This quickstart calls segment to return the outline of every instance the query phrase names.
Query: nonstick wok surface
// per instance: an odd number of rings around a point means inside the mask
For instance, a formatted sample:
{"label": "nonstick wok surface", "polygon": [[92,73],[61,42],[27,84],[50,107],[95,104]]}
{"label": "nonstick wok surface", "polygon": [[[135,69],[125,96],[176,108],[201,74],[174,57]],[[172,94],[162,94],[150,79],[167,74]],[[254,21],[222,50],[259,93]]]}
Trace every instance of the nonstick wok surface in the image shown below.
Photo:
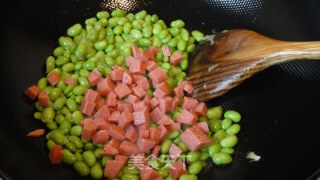
{"label": "nonstick wok surface", "polygon": [[[57,44],[58,37],[64,35],[68,27],[79,22],[83,24],[86,18],[93,17],[99,10],[111,10],[117,8],[122,8],[134,12],[145,9],[151,14],[156,13],[168,24],[173,20],[178,19],[185,20],[187,30],[199,29],[206,34],[211,34],[213,29],[218,32],[225,29],[242,28],[251,29],[272,38],[291,41],[309,41],[320,40],[320,1],[316,0],[240,0],[143,0],[71,0],[67,1],[59,0],[32,0],[12,0],[1,3],[0,66],[0,106],[0,178],[19,179],[85,179],[77,174],[70,165],[51,165],[49,161],[45,138],[27,138],[25,134],[32,130],[45,127],[41,122],[33,119],[33,103],[23,96],[23,91],[29,86],[37,83],[38,79],[44,75],[44,66],[46,57],[50,55]],[[235,149],[234,159],[231,165],[223,166],[217,166],[210,163],[200,175],[200,179],[305,179],[309,177],[320,168],[320,60],[305,60],[280,64],[267,69],[242,84],[221,97],[207,103],[211,106],[220,105],[225,109],[235,109],[242,113],[244,119],[240,122],[242,129],[239,134],[239,142]],[[250,150],[262,157],[260,161],[250,163],[246,156]]]}

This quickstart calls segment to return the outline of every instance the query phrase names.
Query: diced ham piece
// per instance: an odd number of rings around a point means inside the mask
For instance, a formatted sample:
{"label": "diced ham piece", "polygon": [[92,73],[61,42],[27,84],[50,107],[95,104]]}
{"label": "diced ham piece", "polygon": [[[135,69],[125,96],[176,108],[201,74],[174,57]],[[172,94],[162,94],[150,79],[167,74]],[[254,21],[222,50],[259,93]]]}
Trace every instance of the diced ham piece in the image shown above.
{"label": "diced ham piece", "polygon": [[153,157],[156,157],[154,158],[158,157],[161,147],[162,146],[156,145],[155,146],[152,152]]}
{"label": "diced ham piece", "polygon": [[171,106],[170,111],[174,111],[178,106],[179,102],[179,98],[175,97],[173,98],[172,98],[171,102]]}
{"label": "diced ham piece", "polygon": [[58,73],[54,71],[52,73],[47,76],[47,79],[52,86],[55,86],[60,80],[61,79]]}
{"label": "diced ham piece", "polygon": [[132,142],[136,142],[137,141],[138,133],[137,135],[137,131],[132,125],[130,126],[126,129],[126,132],[125,137]]}
{"label": "diced ham piece", "polygon": [[174,66],[178,65],[181,61],[183,57],[181,53],[176,53],[170,56],[170,63],[174,65]]}
{"label": "diced ham piece", "polygon": [[109,130],[112,126],[112,124],[110,122],[103,118],[96,118],[96,116],[93,120],[94,124],[97,126],[98,130]]}
{"label": "diced ham piece", "polygon": [[91,71],[87,77],[89,82],[91,86],[96,86],[99,80],[101,79],[102,75],[96,68],[95,70]]}
{"label": "diced ham piece", "polygon": [[120,161],[122,161],[123,165],[127,164],[129,157],[128,156],[120,155],[116,155],[115,158],[115,160]]}
{"label": "diced ham piece", "polygon": [[40,91],[40,89],[35,85],[33,85],[29,87],[24,91],[24,94],[30,98],[30,99],[34,100],[38,95]]}
{"label": "diced ham piece", "polygon": [[153,94],[155,97],[159,98],[169,95],[171,91],[169,84],[167,82],[163,82],[159,84],[158,85],[156,89]]}
{"label": "diced ham piece", "polygon": [[160,144],[160,142],[161,130],[160,130],[157,128],[150,128],[149,131],[149,138],[153,140],[154,140],[155,144]]}
{"label": "diced ham piece", "polygon": [[38,96],[38,101],[40,106],[47,107],[48,107],[49,103],[49,97],[47,93],[45,92],[40,92]]}
{"label": "diced ham piece", "polygon": [[88,140],[91,140],[96,133],[97,131],[97,126],[96,126],[91,118],[90,118],[83,120],[83,128],[81,136],[81,138]]}
{"label": "diced ham piece", "polygon": [[99,95],[96,91],[89,89],[85,92],[84,97],[83,99],[87,101],[93,102],[95,103],[100,97]]}
{"label": "diced ham piece", "polygon": [[194,128],[198,128],[205,132],[208,132],[209,130],[209,128],[207,122],[200,122],[196,124],[192,127]]}
{"label": "diced ham piece", "polygon": [[95,110],[101,109],[99,108],[103,107],[105,105],[105,101],[107,101],[102,97],[101,97],[96,101]]}
{"label": "diced ham piece", "polygon": [[200,102],[194,109],[194,110],[198,115],[203,116],[207,114],[207,107],[205,103],[204,102]]}
{"label": "diced ham piece", "polygon": [[120,111],[113,111],[108,119],[108,121],[112,122],[113,123],[118,123],[120,116],[121,112],[120,114]]}
{"label": "diced ham piece", "polygon": [[103,150],[99,153],[103,156],[107,155],[111,156],[115,156],[115,155],[119,154],[119,152],[120,142],[114,139],[111,139],[106,145],[105,143]]}
{"label": "diced ham piece", "polygon": [[110,78],[110,76],[109,76],[104,79],[98,82],[97,86],[97,90],[100,95],[105,96],[110,92],[114,91],[114,84]]}
{"label": "diced ham piece", "polygon": [[175,161],[182,153],[182,151],[179,147],[172,143],[169,150],[169,155],[171,159]]}
{"label": "diced ham piece", "polygon": [[193,109],[198,105],[198,101],[194,98],[190,97],[185,97],[183,101],[182,108],[189,110]]}
{"label": "diced ham piece", "polygon": [[157,97],[153,97],[150,102],[150,109],[152,110],[158,106],[159,102]]}
{"label": "diced ham piece", "polygon": [[174,121],[166,115],[165,115],[156,123],[159,125],[170,125],[174,123]]}
{"label": "diced ham piece", "polygon": [[144,78],[146,79],[146,77],[144,75],[140,74],[132,74],[133,76],[133,82],[136,83],[138,83],[136,82]]}
{"label": "diced ham piece", "polygon": [[184,90],[183,92],[184,86],[180,84],[181,85],[179,85],[173,89],[173,93],[175,97],[176,96],[178,98],[182,98],[184,95]]}
{"label": "diced ham piece", "polygon": [[157,123],[159,121],[160,121],[163,116],[165,116],[165,113],[162,112],[159,107],[156,107],[150,114],[150,116],[151,120],[152,120]]}
{"label": "diced ham piece", "polygon": [[181,123],[174,123],[172,124],[166,125],[166,127],[168,130],[169,131],[181,130]]}
{"label": "diced ham piece", "polygon": [[144,123],[136,126],[138,130],[142,130],[149,129],[151,124],[151,123],[149,120]]}
{"label": "diced ham piece", "polygon": [[125,59],[125,60],[127,67],[130,67],[131,63],[133,62],[134,58],[133,56],[127,56]]}
{"label": "diced ham piece", "polygon": [[140,130],[139,131],[139,137],[142,138],[149,138],[149,130],[147,129],[142,129]]}
{"label": "diced ham piece", "polygon": [[140,125],[147,122],[148,120],[149,122],[149,113],[147,109],[146,110],[139,112],[133,112],[134,124],[135,125]]}
{"label": "diced ham piece", "polygon": [[186,167],[184,163],[180,160],[177,161],[171,165],[171,168],[169,169],[169,173],[173,179],[179,179],[180,175],[181,177],[182,175],[187,173]]}
{"label": "diced ham piece", "polygon": [[123,111],[132,112],[133,112],[133,108],[132,105],[123,101],[117,101],[117,110],[121,112]]}
{"label": "diced ham piece", "polygon": [[107,96],[106,101],[106,105],[110,106],[111,107],[115,107],[117,104],[117,94],[113,92],[110,92]]}
{"label": "diced ham piece", "polygon": [[95,103],[94,102],[83,99],[80,106],[80,111],[84,114],[89,115],[87,116],[91,116],[92,113],[95,107]]}
{"label": "diced ham piece", "polygon": [[93,137],[93,143],[96,144],[106,144],[108,142],[109,138],[108,131],[106,130],[99,130]]}
{"label": "diced ham piece", "polygon": [[98,110],[95,114],[94,117],[97,118],[102,117],[100,118],[108,119],[110,117],[110,113],[109,109],[107,105],[105,105],[99,109]]}
{"label": "diced ham piece", "polygon": [[117,95],[119,99],[121,99],[128,95],[132,92],[130,88],[125,84],[123,83],[121,83],[117,85],[114,90]]}
{"label": "diced ham piece", "polygon": [[203,131],[198,128],[189,128],[183,132],[180,137],[180,140],[187,145],[188,149],[189,149],[192,151],[197,151],[211,144],[212,142],[211,138],[206,135]]}
{"label": "diced ham piece", "polygon": [[192,93],[194,89],[193,85],[192,87],[192,82],[190,81],[185,81],[180,84],[182,84],[184,88],[183,87],[184,91],[185,91],[190,94],[192,94]]}
{"label": "diced ham piece", "polygon": [[119,119],[118,125],[123,129],[126,129],[131,123],[132,125],[133,119],[133,114],[129,112],[125,111],[123,111],[120,116]]}
{"label": "diced ham piece", "polygon": [[133,60],[130,65],[129,67],[129,71],[132,73],[145,74],[146,72],[145,67],[143,63],[143,62],[137,60]]}
{"label": "diced ham piece", "polygon": [[140,99],[136,96],[132,94],[129,94],[128,97],[128,102],[131,104],[135,104],[133,103],[139,102]]}
{"label": "diced ham piece", "polygon": [[64,81],[67,85],[71,85],[75,83],[75,79],[72,77],[68,77],[64,79]]}
{"label": "diced ham piece", "polygon": [[140,98],[142,98],[146,95],[146,91],[141,87],[139,86],[137,86],[132,89],[134,95],[135,95]]}
{"label": "diced ham piece", "polygon": [[161,98],[159,98],[159,107],[162,112],[166,113],[170,111],[171,110],[172,102],[172,98],[168,96]]}
{"label": "diced ham piece", "polygon": [[148,78],[143,77],[141,78],[140,79],[136,81],[137,86],[138,86],[144,89],[145,90],[146,90],[151,87],[150,86],[150,85],[147,79]]}
{"label": "diced ham piece", "polygon": [[184,108],[179,116],[178,115],[177,122],[189,125],[194,125],[197,121],[197,117],[192,113],[185,109]]}
{"label": "diced ham piece", "polygon": [[165,45],[165,46],[162,47],[162,49],[163,55],[169,57],[171,54],[169,47]]}
{"label": "diced ham piece", "polygon": [[148,109],[150,109],[149,105],[150,106],[151,97],[147,94],[146,95],[143,100],[143,101],[148,107]]}
{"label": "diced ham piece", "polygon": [[133,57],[136,57],[140,51],[140,50],[136,44],[132,44],[131,49],[132,49]]}
{"label": "diced ham piece", "polygon": [[158,128],[161,132],[160,138],[160,142],[162,142],[169,134],[168,130],[167,129],[164,125],[160,125],[159,127],[158,125]]}
{"label": "diced ham piece", "polygon": [[122,161],[116,160],[110,160],[106,162],[106,165],[104,173],[104,177],[109,178],[111,179],[116,177],[119,172],[121,171],[124,166]]}
{"label": "diced ham piece", "polygon": [[110,76],[111,80],[116,81],[121,81],[123,76],[124,71],[122,70],[124,69],[116,68],[114,69],[110,72]]}
{"label": "diced ham piece", "polygon": [[146,69],[150,72],[157,68],[158,67],[159,67],[157,63],[154,61],[148,61],[146,64]]}
{"label": "diced ham piece", "polygon": [[149,105],[148,107],[144,101],[140,101],[133,104],[134,113],[135,112],[139,112],[147,110],[149,111]]}
{"label": "diced ham piece", "polygon": [[133,79],[132,75],[128,72],[125,71],[124,73],[123,71],[122,82],[128,85],[132,84],[133,83]]}
{"label": "diced ham piece", "polygon": [[155,145],[155,144],[154,140],[146,138],[138,138],[137,143],[137,144],[139,151],[145,153],[150,151]]}
{"label": "diced ham piece", "polygon": [[109,135],[117,140],[122,141],[125,139],[125,133],[124,131],[121,127],[114,125],[109,129]]}
{"label": "diced ham piece", "polygon": [[147,166],[145,167],[140,169],[140,179],[143,180],[155,180],[158,176],[157,172],[153,169]]}
{"label": "diced ham piece", "polygon": [[150,80],[151,78],[153,82],[154,80],[156,83],[160,83],[166,80],[167,78],[167,76],[165,72],[159,67],[156,68],[152,71],[149,73]]}
{"label": "diced ham piece", "polygon": [[126,140],[124,140],[121,144],[119,148],[119,153],[126,156],[129,156],[138,154],[139,152],[138,146],[134,143]]}
{"label": "diced ham piece", "polygon": [[148,51],[154,55],[155,56],[159,51],[159,49],[157,47],[153,46],[149,46]]}

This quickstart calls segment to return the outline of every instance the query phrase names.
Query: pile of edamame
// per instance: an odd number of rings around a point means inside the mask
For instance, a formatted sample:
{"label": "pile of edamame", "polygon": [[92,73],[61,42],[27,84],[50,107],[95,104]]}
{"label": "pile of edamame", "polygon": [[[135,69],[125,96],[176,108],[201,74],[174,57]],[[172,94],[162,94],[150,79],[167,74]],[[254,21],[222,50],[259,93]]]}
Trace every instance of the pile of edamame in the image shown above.
{"label": "pile of edamame", "polygon": [[[132,55],[131,46],[134,42],[141,48],[154,46],[160,49],[166,44],[172,53],[182,53],[183,58],[178,66],[174,66],[169,63],[169,57],[165,57],[160,50],[156,56],[156,62],[168,75],[167,81],[172,89],[185,79],[188,66],[188,54],[194,51],[197,42],[201,41],[204,35],[198,31],[190,32],[184,28],[185,24],[182,20],[175,20],[168,26],[156,15],[151,15],[143,10],[135,14],[120,10],[114,10],[110,13],[106,11],[97,12],[96,17],[87,19],[84,26],[78,23],[68,28],[67,35],[59,38],[59,47],[55,48],[52,55],[46,59],[46,74],[56,72],[61,78],[57,85],[51,86],[45,76],[38,81],[38,88],[49,95],[50,102],[48,107],[41,107],[37,101],[35,105],[36,111],[33,117],[42,121],[50,131],[46,136],[47,140],[47,146],[49,150],[56,144],[63,146],[63,162],[72,166],[82,176],[91,176],[94,180],[103,178],[104,168],[107,161],[114,158],[109,156],[99,156],[104,146],[90,142],[81,138],[82,129],[81,122],[86,117],[78,110],[87,89],[91,88],[87,76],[92,70],[97,69],[106,77],[110,74],[112,66],[117,65],[126,68],[125,57]],[[207,121],[210,129],[208,133],[212,138],[213,142],[211,146],[196,152],[189,151],[186,145],[178,139],[182,131],[173,131],[161,145],[161,154],[159,160],[164,159],[167,154],[172,143],[176,144],[186,156],[188,174],[182,175],[179,180],[195,180],[205,165],[205,161],[210,158],[217,165],[230,163],[232,159],[231,155],[234,151],[233,147],[237,144],[238,140],[236,135],[240,130],[239,122],[241,118],[240,113],[230,110],[223,113],[221,106],[208,109],[207,116],[200,117],[200,121]],[[116,178],[124,180],[139,179],[139,169],[126,165]],[[172,180],[167,169],[160,169],[156,172],[165,179]],[[64,79],[70,77],[74,78],[76,82],[67,86]],[[174,121],[179,115],[179,109],[169,115]],[[161,161],[157,160],[148,164],[152,165],[164,166]],[[148,94],[152,94],[153,89],[147,89]],[[155,123],[150,126],[157,126]],[[183,127],[184,130],[189,127]]]}

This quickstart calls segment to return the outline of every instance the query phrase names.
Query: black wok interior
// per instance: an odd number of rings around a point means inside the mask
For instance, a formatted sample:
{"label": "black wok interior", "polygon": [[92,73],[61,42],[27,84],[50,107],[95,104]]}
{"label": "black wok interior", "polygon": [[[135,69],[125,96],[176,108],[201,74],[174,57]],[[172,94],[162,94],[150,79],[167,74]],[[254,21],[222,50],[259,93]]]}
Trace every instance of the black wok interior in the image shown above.
{"label": "black wok interior", "polygon": [[[11,0],[7,2],[3,1],[0,6],[1,19],[0,50],[0,122],[0,179],[85,179],[77,174],[72,167],[65,165],[51,165],[49,161],[45,138],[26,138],[26,133],[34,129],[45,127],[41,122],[33,119],[33,102],[26,99],[23,95],[23,91],[29,86],[36,83],[40,77],[44,75],[44,66],[46,57],[50,55],[57,44],[58,37],[65,34],[68,27],[79,22],[84,23],[85,19],[93,16],[100,10],[109,10],[120,8],[135,12],[145,9],[150,13],[158,14],[167,24],[176,19],[183,19],[186,23],[186,28],[190,30],[198,29],[207,34],[211,34],[212,30],[219,31],[226,29],[241,28],[251,29],[272,38],[291,41],[313,41],[320,40],[320,0],[314,0],[175,0],[46,0]],[[210,163],[200,175],[200,179],[306,179],[320,168],[320,60],[304,60],[277,65],[263,71],[221,97],[208,102],[209,106],[220,105],[227,109],[235,109],[242,113],[243,117],[241,124],[242,128],[232,164],[225,166],[217,166]],[[261,161],[250,163],[246,156],[250,150],[261,156]]]}

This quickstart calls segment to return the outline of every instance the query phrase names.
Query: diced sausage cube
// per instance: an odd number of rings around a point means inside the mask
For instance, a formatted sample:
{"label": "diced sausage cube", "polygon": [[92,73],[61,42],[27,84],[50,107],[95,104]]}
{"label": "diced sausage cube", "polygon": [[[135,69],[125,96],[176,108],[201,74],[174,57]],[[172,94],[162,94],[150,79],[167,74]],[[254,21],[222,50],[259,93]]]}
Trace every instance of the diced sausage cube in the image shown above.
{"label": "diced sausage cube", "polygon": [[94,114],[95,118],[99,118],[100,117],[106,119],[108,119],[110,115],[110,113],[109,109],[107,105],[105,105],[99,109],[95,114],[95,116]]}
{"label": "diced sausage cube", "polygon": [[30,99],[34,100],[38,95],[40,91],[40,89],[35,85],[33,85],[29,87],[24,91],[24,94],[28,96]]}
{"label": "diced sausage cube", "polygon": [[121,99],[128,95],[132,92],[130,88],[125,84],[123,83],[121,83],[115,87],[115,92],[117,95],[119,99]]}
{"label": "diced sausage cube", "polygon": [[166,80],[167,79],[167,75],[166,74],[160,67],[155,68],[153,71],[152,70],[149,74],[149,77],[154,81],[157,83],[160,83]]}
{"label": "diced sausage cube", "polygon": [[170,94],[171,90],[168,83],[166,82],[167,81],[163,82],[159,84],[158,85],[156,89],[153,94],[155,97],[159,98],[164,97]]}
{"label": "diced sausage cube", "polygon": [[111,179],[116,177],[119,172],[121,171],[124,166],[122,161],[114,160],[110,160],[106,162],[106,165],[104,173],[104,177],[109,178]]}
{"label": "diced sausage cube", "polygon": [[140,99],[136,96],[132,94],[129,94],[128,97],[128,102],[131,104],[135,104],[133,103],[139,102]]}
{"label": "diced sausage cube", "polygon": [[117,68],[113,69],[110,73],[110,76],[111,80],[116,81],[121,81],[123,76],[124,71],[123,70],[119,68]]}
{"label": "diced sausage cube", "polygon": [[88,80],[91,86],[96,86],[99,80],[101,79],[102,75],[96,68],[95,70],[91,71],[87,77]]}
{"label": "diced sausage cube", "polygon": [[159,98],[159,107],[162,112],[166,113],[171,110],[172,102],[172,98],[168,96],[161,98]]}
{"label": "diced sausage cube", "polygon": [[83,99],[87,101],[94,102],[96,102],[99,98],[100,97],[98,93],[96,91],[89,89],[85,92],[85,94]]}
{"label": "diced sausage cube", "polygon": [[208,137],[203,131],[198,128],[189,128],[183,132],[180,137],[180,140],[187,145],[188,149],[189,149],[192,151],[196,151],[200,150],[200,149],[210,145],[212,142],[211,138]]}
{"label": "diced sausage cube", "polygon": [[156,107],[150,114],[150,116],[151,120],[152,120],[157,123],[159,121],[160,121],[163,116],[165,116],[165,113],[161,111],[159,107]]}
{"label": "diced sausage cube", "polygon": [[182,150],[176,145],[172,143],[169,150],[169,155],[171,159],[175,161],[182,153]]}
{"label": "diced sausage cube", "polygon": [[197,117],[192,113],[185,109],[184,108],[179,116],[178,115],[177,122],[189,125],[194,125],[197,121]]}
{"label": "diced sausage cube", "polygon": [[150,151],[155,145],[155,144],[154,140],[146,138],[138,138],[137,143],[137,144],[139,151],[145,153]]}
{"label": "diced sausage cube", "polygon": [[163,55],[169,57],[171,54],[169,47],[165,45],[165,46],[162,47],[162,49]]}
{"label": "diced sausage cube", "polygon": [[145,67],[143,63],[143,62],[137,60],[133,60],[130,65],[129,67],[129,71],[132,73],[145,74],[146,72]]}
{"label": "diced sausage cube", "polygon": [[149,130],[147,129],[142,129],[140,130],[139,131],[139,137],[144,138],[149,138]]}
{"label": "diced sausage cube", "polygon": [[173,179],[179,179],[179,177],[186,173],[187,173],[185,164],[180,160],[177,160],[179,161],[174,162],[169,170],[169,173]]}
{"label": "diced sausage cube", "polygon": [[156,123],[159,125],[169,125],[174,123],[174,121],[166,115],[165,115]]}
{"label": "diced sausage cube", "polygon": [[38,101],[40,106],[47,107],[48,107],[49,103],[49,97],[47,93],[45,92],[40,92],[38,96]]}
{"label": "diced sausage cube", "polygon": [[133,83],[133,79],[132,75],[128,72],[124,72],[122,78],[122,82],[128,85],[132,84]]}
{"label": "diced sausage cube", "polygon": [[153,169],[147,166],[143,168],[138,169],[141,171],[139,171],[140,173],[140,179],[143,180],[154,180],[158,177],[157,172]]}
{"label": "diced sausage cube", "polygon": [[156,144],[152,152],[152,156],[156,158],[156,156],[157,158],[160,152],[161,146],[157,145]]}
{"label": "diced sausage cube", "polygon": [[146,90],[151,87],[150,86],[150,85],[147,79],[148,78],[143,77],[141,78],[140,79],[136,81],[137,86],[138,86],[144,89],[145,90]]}
{"label": "diced sausage cube", "polygon": [[193,109],[198,105],[198,101],[194,98],[190,97],[185,97],[183,101],[182,108],[189,110]]}
{"label": "diced sausage cube", "polygon": [[136,142],[138,137],[137,131],[132,125],[130,126],[126,129],[126,132],[125,137],[132,142]]}
{"label": "diced sausage cube", "polygon": [[178,98],[182,98],[184,96],[184,92],[183,89],[184,89],[183,85],[179,84],[181,85],[179,85],[173,89],[173,94]]}
{"label": "diced sausage cube", "polygon": [[108,76],[108,77],[98,82],[97,87],[97,91],[98,91],[100,95],[105,96],[110,92],[114,91],[114,84],[110,78],[110,76]]}
{"label": "diced sausage cube", "polygon": [[118,125],[123,129],[126,129],[131,123],[132,125],[133,119],[133,114],[129,112],[125,111],[123,111],[120,116],[119,119]]}
{"label": "diced sausage cube", "polygon": [[173,98],[172,98],[171,102],[171,106],[170,111],[174,111],[178,106],[179,102],[179,98],[175,97]]}
{"label": "diced sausage cube", "polygon": [[138,146],[134,143],[126,140],[124,140],[121,144],[119,148],[119,153],[126,156],[129,156],[138,154],[139,152]]}
{"label": "diced sausage cube", "polygon": [[161,132],[160,139],[160,144],[169,134],[169,133],[167,129],[164,125],[162,125],[162,124],[158,126],[158,128]]}
{"label": "diced sausage cube", "polygon": [[145,111],[145,110],[149,111],[149,105],[148,107],[144,101],[140,101],[133,104],[133,106],[134,112],[138,112]]}
{"label": "diced sausage cube", "polygon": [[174,66],[178,65],[181,61],[183,57],[181,53],[176,53],[170,56],[170,63],[174,65]]}
{"label": "diced sausage cube", "polygon": [[192,93],[194,89],[193,85],[192,87],[192,82],[190,81],[185,81],[181,83],[183,85],[184,89],[184,91],[185,91],[190,94],[192,94]]}
{"label": "diced sausage cube", "polygon": [[159,144],[160,142],[161,131],[157,128],[150,128],[149,131],[149,138],[155,141],[155,144]]}
{"label": "diced sausage cube", "polygon": [[205,132],[208,132],[209,130],[209,128],[207,122],[200,122],[196,124],[192,127],[194,128],[198,128]]}
{"label": "diced sausage cube", "polygon": [[127,56],[125,59],[125,61],[128,68],[132,62],[133,62],[134,58],[133,56]]}
{"label": "diced sausage cube", "polygon": [[175,123],[167,125],[166,124],[166,128],[167,128],[169,132],[177,130],[181,130],[181,123]]}
{"label": "diced sausage cube", "polygon": [[93,143],[96,144],[106,144],[108,142],[109,138],[108,131],[106,130],[99,130],[93,137]]}
{"label": "diced sausage cube", "polygon": [[149,46],[148,51],[154,55],[155,56],[159,51],[159,49],[157,47],[153,46]]}
{"label": "diced sausage cube", "polygon": [[133,112],[134,124],[135,125],[140,125],[147,122],[148,120],[149,122],[149,114],[148,110],[144,110],[146,111],[138,112]]}
{"label": "diced sausage cube", "polygon": [[157,97],[153,97],[150,102],[150,106],[151,110],[152,110],[158,106],[159,102]]}
{"label": "diced sausage cube", "polygon": [[133,112],[133,108],[132,104],[127,103],[123,101],[119,101],[121,100],[117,101],[117,110],[121,112],[123,111],[132,112]]}
{"label": "diced sausage cube", "polygon": [[198,115],[203,116],[207,114],[207,107],[205,103],[204,102],[200,102],[194,109],[194,110]]}
{"label": "diced sausage cube", "polygon": [[95,111],[96,110],[97,110],[104,106],[105,104],[105,100],[106,102],[105,98],[101,97],[96,101]]}
{"label": "diced sausage cube", "polygon": [[120,111],[113,111],[108,119],[108,121],[112,122],[113,123],[118,123],[120,116],[121,112],[120,114]]}
{"label": "diced sausage cube", "polygon": [[95,103],[84,99],[81,103],[80,108],[80,112],[89,116],[91,116],[92,113],[95,107]]}
{"label": "diced sausage cube", "polygon": [[98,130],[109,130],[112,126],[112,124],[110,122],[103,118],[96,118],[96,116],[93,120],[94,124],[97,126]]}
{"label": "diced sausage cube", "polygon": [[141,87],[139,86],[137,86],[132,89],[134,95],[135,95],[140,98],[142,98],[146,95],[146,91]]}
{"label": "diced sausage cube", "polygon": [[114,125],[110,128],[109,133],[109,135],[117,140],[122,141],[125,139],[125,133],[124,131],[121,127]]}
{"label": "diced sausage cube", "polygon": [[111,107],[115,107],[117,104],[117,94],[113,92],[110,92],[107,96],[106,101],[106,105],[110,106]]}
{"label": "diced sausage cube", "polygon": [[55,86],[61,79],[58,73],[54,71],[55,72],[50,73],[47,77],[47,79],[52,86]]}
{"label": "diced sausage cube", "polygon": [[96,133],[97,131],[97,126],[96,126],[91,118],[89,118],[83,121],[83,128],[81,136],[81,138],[88,140],[91,140]]}
{"label": "diced sausage cube", "polygon": [[154,61],[148,61],[146,64],[146,69],[150,72],[156,68],[159,67],[157,63]]}

